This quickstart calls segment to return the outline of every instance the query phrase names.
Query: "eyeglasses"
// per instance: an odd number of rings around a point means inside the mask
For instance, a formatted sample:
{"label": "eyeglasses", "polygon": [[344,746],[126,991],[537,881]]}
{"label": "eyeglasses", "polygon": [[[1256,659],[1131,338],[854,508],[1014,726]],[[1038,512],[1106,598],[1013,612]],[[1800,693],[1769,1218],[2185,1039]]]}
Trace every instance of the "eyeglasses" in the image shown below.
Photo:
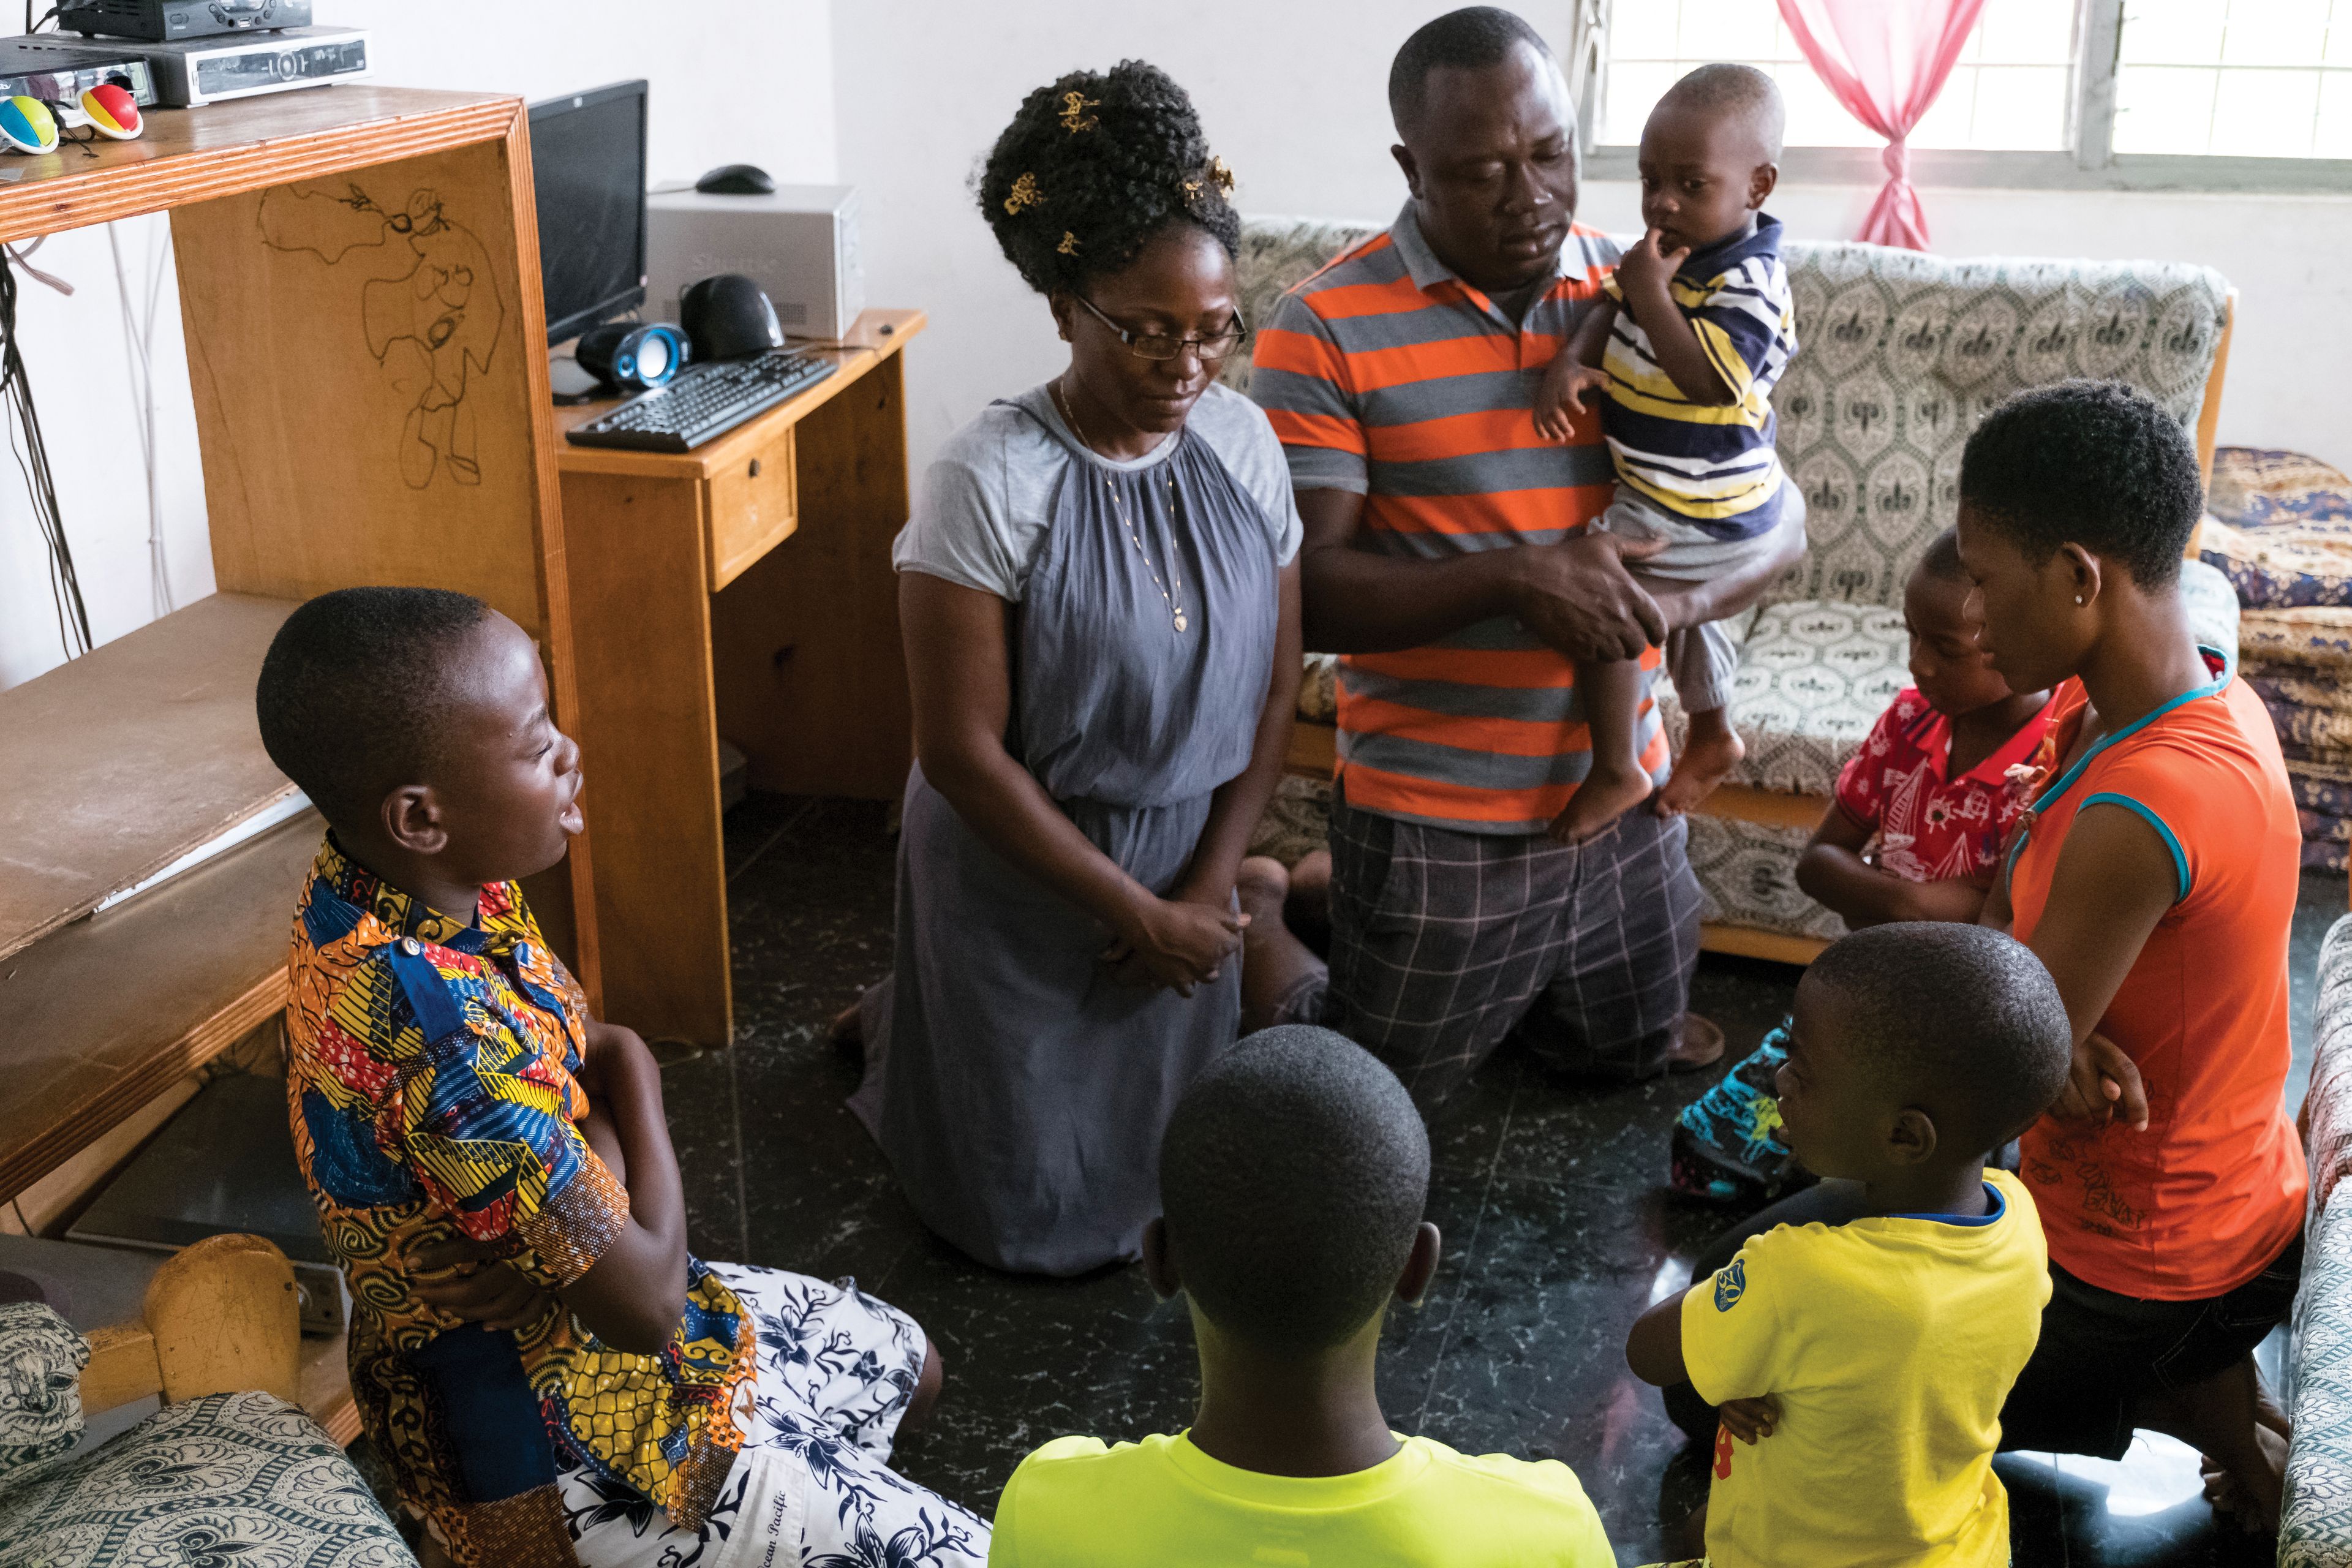
{"label": "eyeglasses", "polygon": [[1082,295],[1076,295],[1079,301],[1117,335],[1135,356],[1154,362],[1175,361],[1188,346],[1204,362],[1221,361],[1232,354],[1247,336],[1247,328],[1237,311],[1231,328],[1213,335],[1177,338],[1160,331],[1141,332],[1124,327]]}

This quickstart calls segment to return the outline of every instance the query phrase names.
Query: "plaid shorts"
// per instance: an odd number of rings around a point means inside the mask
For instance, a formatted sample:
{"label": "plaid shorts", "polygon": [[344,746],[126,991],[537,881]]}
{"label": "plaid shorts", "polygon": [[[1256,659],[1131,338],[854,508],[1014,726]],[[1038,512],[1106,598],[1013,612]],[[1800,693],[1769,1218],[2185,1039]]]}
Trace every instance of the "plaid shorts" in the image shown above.
{"label": "plaid shorts", "polygon": [[1328,983],[1302,984],[1282,1005],[1286,1021],[1324,1023],[1381,1056],[1424,1108],[1442,1100],[1515,1032],[1546,1064],[1573,1073],[1629,1081],[1660,1073],[1685,1009],[1698,951],[1700,892],[1686,857],[1687,823],[1633,809],[1589,843],[1565,847],[1544,836],[1473,835],[1353,809],[1336,797],[1331,814],[1332,942]]}

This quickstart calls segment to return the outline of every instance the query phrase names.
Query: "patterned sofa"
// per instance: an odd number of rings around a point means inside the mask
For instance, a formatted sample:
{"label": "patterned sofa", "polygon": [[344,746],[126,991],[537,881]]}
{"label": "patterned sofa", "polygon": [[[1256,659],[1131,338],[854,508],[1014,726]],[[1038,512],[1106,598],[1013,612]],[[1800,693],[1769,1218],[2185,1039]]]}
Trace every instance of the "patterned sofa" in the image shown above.
{"label": "patterned sofa", "polygon": [[[2016,389],[2081,374],[2125,380],[2151,395],[2195,432],[2209,462],[2231,312],[2231,291],[2218,272],[2181,264],[1948,258],[1851,243],[1794,243],[1787,251],[1801,346],[1776,393],[1780,456],[1810,501],[1810,553],[1750,616],[1734,707],[1748,759],[1692,826],[1690,854],[1704,890],[1706,946],[1806,963],[1843,924],[1795,888],[1794,860],[1824,808],[1840,765],[1907,677],[1899,602],[1907,574],[1931,538],[1955,518],[1959,452],[1977,418]],[[1254,323],[1269,320],[1279,295],[1376,226],[1259,218],[1244,224],[1240,269],[1245,312]],[[1295,774],[1328,779],[1334,752],[1329,661],[1311,660],[1291,758]],[[2234,647],[2237,602],[2221,574],[2192,562],[2186,571],[2201,636]],[[1312,834],[1315,786],[1293,784],[1276,805],[1268,850],[1297,849]],[[1246,390],[1248,361],[1237,357],[1224,379]],[[1666,721],[1678,731],[1682,718],[1665,693]]]}
{"label": "patterned sofa", "polygon": [[2330,930],[2320,955],[2315,1065],[2304,1117],[2312,1183],[2305,1269],[2294,1316],[2288,1401],[2294,1428],[2277,1558],[2280,1568],[2352,1568],[2352,1184],[2342,1180],[2352,1165],[2352,916]]}
{"label": "patterned sofa", "polygon": [[[349,1458],[289,1400],[299,1377],[299,1324],[291,1269],[277,1249],[257,1237],[222,1235],[198,1243],[166,1261],[149,1288],[141,1321],[98,1330],[86,1340],[48,1305],[19,1301],[0,1304],[0,1563],[55,1568],[201,1564],[234,1568],[415,1568],[415,1560]],[[163,1407],[128,1430],[83,1453],[85,1399],[94,1413],[159,1394]]]}

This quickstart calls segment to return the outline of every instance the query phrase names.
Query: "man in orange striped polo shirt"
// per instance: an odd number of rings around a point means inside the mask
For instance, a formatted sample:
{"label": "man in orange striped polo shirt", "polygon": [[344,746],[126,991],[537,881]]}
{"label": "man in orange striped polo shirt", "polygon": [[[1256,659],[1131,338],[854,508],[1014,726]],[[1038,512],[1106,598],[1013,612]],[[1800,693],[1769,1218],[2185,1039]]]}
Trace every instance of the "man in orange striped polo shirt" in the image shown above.
{"label": "man in orange striped polo shirt", "polygon": [[[1682,821],[1639,810],[1575,847],[1544,835],[1591,764],[1571,661],[1633,659],[1654,670],[1665,631],[1737,614],[1802,551],[1801,536],[1749,569],[1707,583],[1648,592],[1625,570],[1618,541],[1584,531],[1612,497],[1612,460],[1590,413],[1564,445],[1539,436],[1531,411],[1538,374],[1596,300],[1620,251],[1607,237],[1572,224],[1580,175],[1574,107],[1549,49],[1521,17],[1494,7],[1468,7],[1427,23],[1399,51],[1388,86],[1411,199],[1391,229],[1344,255],[1287,296],[1255,347],[1252,388],[1284,443],[1307,531],[1302,564],[1308,646],[1341,653],[1339,789],[1333,813],[1333,942],[1328,971],[1264,914],[1254,922],[1244,972],[1259,1010],[1339,1027],[1383,1057],[1425,1106],[1443,1097],[1515,1030],[1549,1060],[1569,1069],[1631,1079],[1720,1053],[1720,1037],[1684,1039],[1685,1005],[1697,944],[1698,900]],[[1670,758],[1654,703],[1643,699],[1643,763],[1663,783]]]}

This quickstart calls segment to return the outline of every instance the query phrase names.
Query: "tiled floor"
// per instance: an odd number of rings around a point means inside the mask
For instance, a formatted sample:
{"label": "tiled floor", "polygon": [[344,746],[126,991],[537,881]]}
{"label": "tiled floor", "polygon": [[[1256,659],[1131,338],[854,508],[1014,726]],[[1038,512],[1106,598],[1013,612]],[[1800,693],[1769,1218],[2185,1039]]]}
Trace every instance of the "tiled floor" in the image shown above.
{"label": "tiled floor", "polygon": [[[905,1471],[976,1509],[989,1510],[1018,1457],[1048,1437],[1076,1431],[1117,1438],[1179,1428],[1188,1418],[1195,1372],[1181,1304],[1160,1303],[1131,1268],[1062,1282],[1009,1278],[974,1265],[925,1233],[897,1192],[883,1159],[841,1103],[856,1079],[821,1037],[826,1019],[888,966],[893,854],[879,805],[754,796],[729,820],[739,1030],[735,1049],[673,1065],[665,1081],[699,1253],[857,1280],[919,1318],[949,1357],[949,1394],[932,1430],[901,1450]],[[1686,1279],[1689,1258],[1719,1221],[1662,1193],[1665,1132],[1677,1108],[1706,1087],[1704,1077],[1605,1091],[1565,1084],[1507,1057],[1491,1065],[1437,1118],[1432,1215],[1446,1235],[1446,1259],[1423,1307],[1393,1317],[1381,1356],[1382,1395],[1394,1425],[1468,1449],[1559,1458],[1580,1475],[1628,1564],[1675,1554],[1673,1530],[1704,1494],[1703,1471],[1684,1461],[1655,1395],[1623,1371],[1622,1338],[1641,1306]],[[2121,1467],[2018,1457],[2000,1461],[2012,1495],[2020,1564],[2177,1565],[2267,1562],[2267,1552],[2214,1523],[2197,1493],[2192,1457],[2146,1451]],[[1694,1003],[1743,1047],[1780,1017],[1794,984],[1790,969],[1710,956],[1701,963]],[[2307,1042],[2310,981],[2320,935],[2347,901],[2341,879],[2307,878],[2297,928],[2297,1044]]]}

